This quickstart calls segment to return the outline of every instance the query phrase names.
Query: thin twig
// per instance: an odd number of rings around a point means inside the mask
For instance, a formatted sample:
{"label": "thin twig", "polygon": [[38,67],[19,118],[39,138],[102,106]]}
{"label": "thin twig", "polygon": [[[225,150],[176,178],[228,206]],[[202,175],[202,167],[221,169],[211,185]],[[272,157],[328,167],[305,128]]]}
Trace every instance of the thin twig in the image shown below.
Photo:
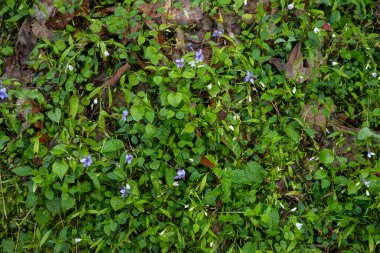
{"label": "thin twig", "polygon": [[125,64],[121,66],[107,82],[108,87],[109,86],[112,86],[116,84],[120,79],[123,74],[130,68],[130,65],[127,63],[125,63]]}

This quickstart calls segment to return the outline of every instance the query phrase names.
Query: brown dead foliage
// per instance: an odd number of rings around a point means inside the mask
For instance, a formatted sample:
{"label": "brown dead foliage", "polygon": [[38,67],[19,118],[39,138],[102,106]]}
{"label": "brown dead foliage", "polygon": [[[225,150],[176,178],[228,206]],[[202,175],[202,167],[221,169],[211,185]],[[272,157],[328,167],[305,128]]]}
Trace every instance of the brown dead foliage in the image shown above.
{"label": "brown dead foliage", "polygon": [[320,65],[324,63],[324,59],[319,51],[314,51],[315,57],[313,64],[308,58],[306,61],[306,67],[305,64],[304,57],[301,51],[302,45],[301,41],[295,45],[290,54],[287,62],[284,64],[281,63],[281,59],[277,58],[272,58],[268,61],[272,64],[280,71],[285,71],[285,74],[288,79],[295,78],[298,83],[301,83],[319,76],[318,72],[313,72],[313,68]]}

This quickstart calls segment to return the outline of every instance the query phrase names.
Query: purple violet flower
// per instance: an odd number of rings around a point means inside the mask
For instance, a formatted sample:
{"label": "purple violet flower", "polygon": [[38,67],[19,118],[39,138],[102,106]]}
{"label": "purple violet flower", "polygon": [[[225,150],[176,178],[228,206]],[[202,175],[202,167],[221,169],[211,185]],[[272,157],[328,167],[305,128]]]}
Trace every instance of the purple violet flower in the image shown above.
{"label": "purple violet flower", "polygon": [[200,50],[194,53],[196,54],[195,57],[195,62],[197,63],[202,61],[204,57],[202,51],[202,49],[198,49]]}
{"label": "purple violet flower", "polygon": [[177,67],[178,68],[182,68],[184,65],[184,60],[182,57],[181,59],[177,59],[176,58],[175,63]]}
{"label": "purple violet flower", "polygon": [[186,173],[185,170],[180,167],[179,168],[177,172],[177,177],[176,175],[174,179],[176,179],[174,180],[181,179],[185,178]]}
{"label": "purple violet flower", "polygon": [[249,70],[247,70],[246,75],[244,81],[245,83],[249,81],[250,82],[253,84],[254,84],[254,78],[255,78]]}
{"label": "purple violet flower", "polygon": [[91,165],[93,162],[91,157],[91,153],[87,158],[83,157],[84,158],[80,159],[80,162],[82,162],[85,169],[87,166],[91,166]]}
{"label": "purple violet flower", "polygon": [[220,31],[216,29],[215,29],[212,35],[212,37],[214,37],[219,38],[223,36],[223,33]]}
{"label": "purple violet flower", "polygon": [[126,122],[124,121],[126,121],[126,117],[128,116],[129,112],[128,110],[124,110],[123,112],[122,121]]}
{"label": "purple violet flower", "polygon": [[6,92],[6,88],[2,88],[1,90],[0,88],[0,99],[5,100],[3,99],[8,98],[8,94]]}
{"label": "purple violet flower", "polygon": [[125,186],[123,186],[120,191],[122,197],[126,197],[127,194]]}
{"label": "purple violet flower", "polygon": [[126,162],[129,164],[131,164],[133,159],[133,156],[131,154],[127,154],[126,157]]}
{"label": "purple violet flower", "polygon": [[127,191],[130,189],[130,186],[131,185],[127,184],[121,188],[120,192],[122,197],[126,197],[128,193]]}

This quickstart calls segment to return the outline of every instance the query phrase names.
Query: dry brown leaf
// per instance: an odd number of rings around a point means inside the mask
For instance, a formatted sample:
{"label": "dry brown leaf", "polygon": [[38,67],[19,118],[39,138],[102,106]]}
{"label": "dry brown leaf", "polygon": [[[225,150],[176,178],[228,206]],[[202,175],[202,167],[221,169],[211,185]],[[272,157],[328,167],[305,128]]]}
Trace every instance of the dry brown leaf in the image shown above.
{"label": "dry brown leaf", "polygon": [[212,170],[215,166],[207,157],[203,156],[202,155],[200,163],[205,166],[211,168]]}
{"label": "dry brown leaf", "polygon": [[90,5],[90,0],[84,0],[79,10],[77,10],[71,14],[67,13],[62,13],[56,12],[56,14],[51,16],[50,17],[46,24],[47,27],[56,30],[64,30],[66,26],[73,18],[79,14],[84,13],[89,9]]}
{"label": "dry brown leaf", "polygon": [[52,31],[43,24],[37,21],[33,21],[32,26],[32,31],[35,36],[40,39],[46,39],[51,40],[52,38]]}
{"label": "dry brown leaf", "polygon": [[169,18],[173,20],[176,24],[181,25],[188,25],[194,23],[198,23],[203,17],[203,13],[202,9],[198,6],[192,7],[191,5],[191,1],[189,0],[180,0],[176,2],[180,2],[182,6],[183,7],[179,9],[172,7],[168,10]]}

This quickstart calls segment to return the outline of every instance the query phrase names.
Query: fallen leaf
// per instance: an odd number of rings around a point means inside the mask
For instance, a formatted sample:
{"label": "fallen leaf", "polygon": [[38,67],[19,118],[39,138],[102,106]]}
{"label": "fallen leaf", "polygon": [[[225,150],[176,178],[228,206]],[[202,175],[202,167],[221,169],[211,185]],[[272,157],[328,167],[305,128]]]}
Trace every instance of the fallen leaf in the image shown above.
{"label": "fallen leaf", "polygon": [[201,159],[200,163],[205,166],[211,168],[212,170],[215,166],[209,159],[204,156],[202,156]]}
{"label": "fallen leaf", "polygon": [[35,36],[40,39],[46,39],[51,40],[52,38],[52,30],[51,30],[45,26],[47,25],[41,23],[37,21],[34,21],[32,24],[32,31]]}
{"label": "fallen leaf", "polygon": [[75,17],[79,14],[83,14],[89,9],[90,5],[90,0],[84,0],[80,8],[72,13],[73,14],[67,13],[62,13],[56,12],[54,15],[50,16],[46,24],[47,27],[56,30],[64,30],[69,22]]}
{"label": "fallen leaf", "polygon": [[326,31],[332,30],[332,28],[330,24],[331,23],[327,23],[327,21],[322,27],[323,30]]}

